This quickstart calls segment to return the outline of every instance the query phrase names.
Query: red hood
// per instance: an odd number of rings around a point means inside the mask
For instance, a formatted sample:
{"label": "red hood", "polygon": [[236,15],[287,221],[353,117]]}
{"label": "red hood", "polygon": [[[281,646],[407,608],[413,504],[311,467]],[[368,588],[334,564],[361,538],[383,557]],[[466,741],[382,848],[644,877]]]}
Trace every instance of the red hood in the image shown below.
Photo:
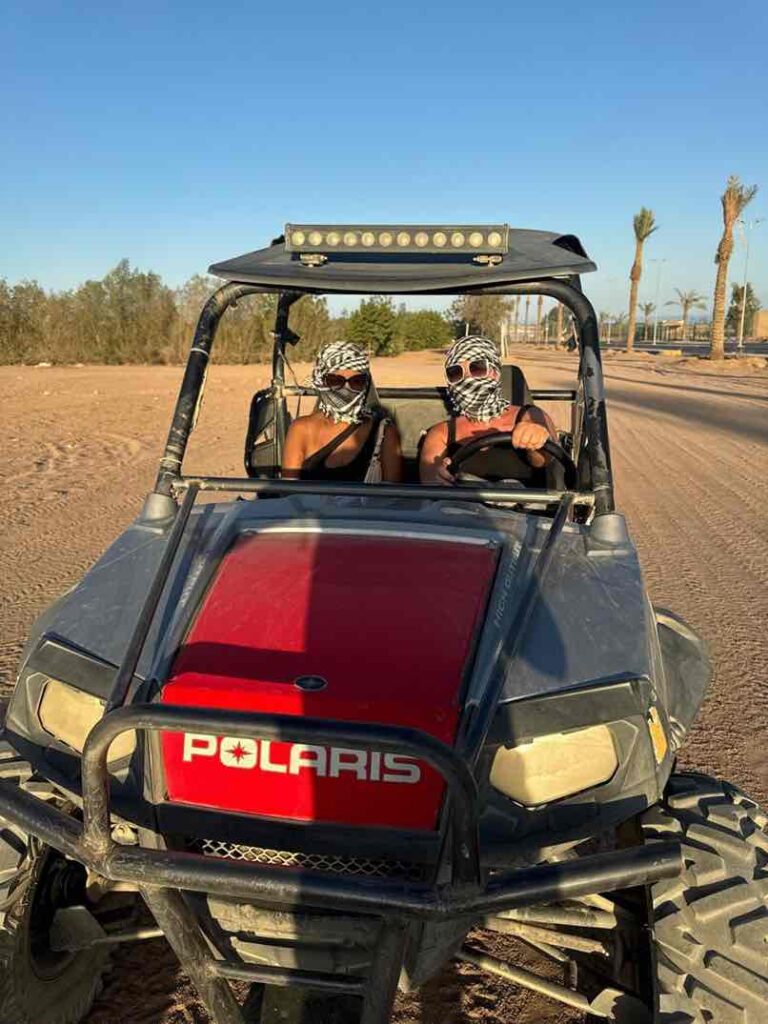
{"label": "red hood", "polygon": [[[471,542],[324,533],[280,533],[256,534],[239,539],[223,561],[176,660],[161,699],[170,704],[294,714],[356,722],[364,721],[415,727],[451,744],[458,722],[463,675],[494,572],[496,555],[489,546]],[[203,736],[164,733],[163,748],[169,799],[174,801],[297,820],[423,828],[435,827],[443,790],[442,780],[423,763],[380,753],[305,747],[295,744]],[[321,677],[328,685],[314,693],[299,688],[294,681],[303,676]]]}

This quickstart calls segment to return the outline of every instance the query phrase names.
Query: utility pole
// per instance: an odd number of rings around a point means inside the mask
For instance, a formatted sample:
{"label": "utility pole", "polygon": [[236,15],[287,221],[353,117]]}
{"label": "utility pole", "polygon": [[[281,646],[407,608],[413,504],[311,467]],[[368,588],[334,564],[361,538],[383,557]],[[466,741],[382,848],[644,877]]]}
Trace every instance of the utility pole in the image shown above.
{"label": "utility pole", "polygon": [[527,342],[529,341],[529,334],[528,330],[529,322],[530,300],[530,295],[526,295],[525,310],[525,314],[524,327],[525,325],[524,341]]}
{"label": "utility pole", "polygon": [[745,246],[745,255],[741,310],[737,344],[738,352],[743,354],[743,341],[745,322],[748,276],[748,269],[750,246],[750,239],[752,229],[761,223],[763,218],[756,219],[746,224],[740,217],[739,224],[743,242]]}
{"label": "utility pole", "polygon": [[666,263],[667,259],[657,259],[650,259],[649,262],[657,264],[656,282],[655,311],[653,335],[652,339],[652,343],[655,347],[657,343],[658,328],[659,306],[661,275],[662,264]]}

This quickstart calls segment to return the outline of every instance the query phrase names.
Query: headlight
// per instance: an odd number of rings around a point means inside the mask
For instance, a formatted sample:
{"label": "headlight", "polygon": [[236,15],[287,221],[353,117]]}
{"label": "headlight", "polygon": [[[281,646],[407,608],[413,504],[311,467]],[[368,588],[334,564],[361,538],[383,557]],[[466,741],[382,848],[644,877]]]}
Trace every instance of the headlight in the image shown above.
{"label": "headlight", "polygon": [[501,793],[527,807],[533,807],[576,794],[607,781],[612,777],[619,764],[610,729],[605,725],[597,725],[569,732],[545,735],[510,748],[500,747],[495,755],[489,781]]}
{"label": "headlight", "polygon": [[[105,704],[103,700],[58,680],[49,678],[44,687],[38,708],[38,718],[45,731],[82,754],[85,741],[92,727],[103,717]],[[136,742],[135,732],[127,732],[114,739],[109,751],[109,761],[113,762],[129,756],[135,748]]]}

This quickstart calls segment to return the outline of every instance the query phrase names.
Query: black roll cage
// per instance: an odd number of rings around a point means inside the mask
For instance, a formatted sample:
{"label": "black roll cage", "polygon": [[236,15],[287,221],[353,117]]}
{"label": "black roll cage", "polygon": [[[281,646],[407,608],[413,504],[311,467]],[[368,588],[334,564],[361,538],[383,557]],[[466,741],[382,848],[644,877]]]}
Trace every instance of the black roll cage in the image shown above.
{"label": "black roll cage", "polygon": [[[457,491],[412,485],[331,483],[284,480],[276,481],[204,476],[186,477],[182,475],[182,464],[201,398],[217,328],[226,309],[248,294],[263,294],[266,290],[262,285],[228,282],[211,295],[200,313],[153,492],[144,508],[146,518],[166,518],[175,512],[175,492],[194,483],[202,490],[262,493],[291,493],[387,495],[393,497],[437,498],[467,501],[513,500],[522,504],[557,501],[569,492],[514,491],[501,487],[466,486]],[[590,488],[576,496],[578,504],[594,505],[595,516],[613,512],[615,506],[597,318],[592,305],[582,292],[578,276],[567,279],[552,278],[455,291],[446,294],[506,295],[539,294],[557,299],[571,311],[578,327],[579,361],[578,377],[583,399],[583,431],[580,451],[573,454],[578,464],[583,458],[589,471]],[[273,335],[272,386],[278,398],[304,390],[285,386],[285,346],[296,339],[288,324],[291,306],[307,292],[296,290],[280,290]],[[275,430],[278,459],[283,455],[279,448],[286,430],[284,402],[277,401]]]}

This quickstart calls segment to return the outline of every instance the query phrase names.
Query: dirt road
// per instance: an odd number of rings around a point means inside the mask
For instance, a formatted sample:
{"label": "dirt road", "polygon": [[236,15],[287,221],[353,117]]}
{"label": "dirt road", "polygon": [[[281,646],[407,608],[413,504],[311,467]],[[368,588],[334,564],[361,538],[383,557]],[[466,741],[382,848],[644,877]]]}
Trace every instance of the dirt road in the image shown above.
{"label": "dirt road", "polygon": [[[712,642],[717,669],[715,682],[686,749],[683,762],[730,778],[765,803],[768,799],[768,703],[765,699],[768,603],[768,515],[768,374],[741,376],[731,368],[717,376],[640,359],[607,361],[609,412],[619,508],[627,514],[654,602],[677,610]],[[136,512],[151,483],[181,374],[180,368],[127,367],[37,368],[1,367],[0,435],[3,441],[0,564],[0,689],[8,694],[25,633],[37,612],[78,577]],[[121,954],[88,1024],[202,1024],[207,1020],[163,943],[152,943]],[[420,998],[401,1002],[398,1023],[467,1024],[471,1021],[557,1022],[577,1019],[500,983],[481,982],[475,969],[461,968],[464,984],[450,970]],[[267,375],[262,367],[212,367],[201,422],[190,446],[188,468],[222,475],[240,473],[248,400]],[[374,371],[380,383],[437,383],[441,362],[436,354],[421,353],[378,362]],[[517,353],[532,386],[570,386],[576,370],[571,355]]]}

